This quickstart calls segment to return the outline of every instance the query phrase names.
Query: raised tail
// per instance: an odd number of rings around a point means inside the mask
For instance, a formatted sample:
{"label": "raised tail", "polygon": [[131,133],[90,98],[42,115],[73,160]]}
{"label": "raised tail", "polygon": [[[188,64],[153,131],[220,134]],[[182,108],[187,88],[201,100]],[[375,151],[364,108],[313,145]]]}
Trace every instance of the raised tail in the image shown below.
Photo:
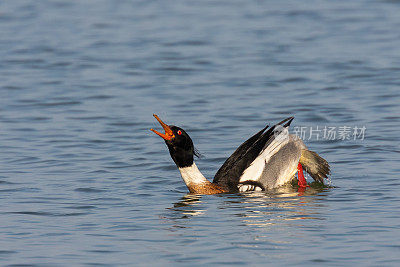
{"label": "raised tail", "polygon": [[330,167],[327,161],[318,155],[316,152],[305,149],[302,149],[301,154],[300,160],[300,164],[304,167],[305,171],[316,181],[323,183],[324,178],[328,178],[327,177],[330,173]]}

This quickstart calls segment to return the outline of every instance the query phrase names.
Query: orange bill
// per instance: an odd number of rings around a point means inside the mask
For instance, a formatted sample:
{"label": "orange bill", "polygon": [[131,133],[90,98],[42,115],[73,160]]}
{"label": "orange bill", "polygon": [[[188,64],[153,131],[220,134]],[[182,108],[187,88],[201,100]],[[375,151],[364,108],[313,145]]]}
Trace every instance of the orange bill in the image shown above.
{"label": "orange bill", "polygon": [[175,137],[172,130],[171,130],[169,126],[162,121],[161,120],[156,114],[153,114],[153,115],[161,125],[163,128],[165,132],[165,134],[163,134],[153,129],[149,129],[161,137],[165,140],[170,140],[174,138]]}

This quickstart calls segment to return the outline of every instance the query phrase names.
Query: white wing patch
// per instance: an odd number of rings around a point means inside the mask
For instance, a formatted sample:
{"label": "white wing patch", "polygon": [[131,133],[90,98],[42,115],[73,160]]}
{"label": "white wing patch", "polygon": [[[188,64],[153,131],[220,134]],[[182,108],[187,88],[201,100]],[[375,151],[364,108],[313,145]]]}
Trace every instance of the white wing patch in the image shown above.
{"label": "white wing patch", "polygon": [[281,127],[278,131],[274,131],[275,139],[266,147],[262,151],[246,170],[245,170],[240,178],[239,183],[243,183],[245,181],[258,181],[262,174],[266,164],[274,154],[278,152],[282,146],[286,145],[289,141],[288,129]]}
{"label": "white wing patch", "polygon": [[262,188],[259,187],[254,185],[240,185],[239,183],[238,188],[239,186],[239,192],[243,192],[254,191],[262,191]]}

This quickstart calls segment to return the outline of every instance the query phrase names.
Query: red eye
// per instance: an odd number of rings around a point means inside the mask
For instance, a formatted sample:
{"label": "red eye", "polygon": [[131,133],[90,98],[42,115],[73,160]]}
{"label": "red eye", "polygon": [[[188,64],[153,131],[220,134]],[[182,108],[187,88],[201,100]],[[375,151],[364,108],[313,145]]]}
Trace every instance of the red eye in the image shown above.
{"label": "red eye", "polygon": [[178,130],[177,133],[179,135],[183,134],[182,133],[181,130]]}

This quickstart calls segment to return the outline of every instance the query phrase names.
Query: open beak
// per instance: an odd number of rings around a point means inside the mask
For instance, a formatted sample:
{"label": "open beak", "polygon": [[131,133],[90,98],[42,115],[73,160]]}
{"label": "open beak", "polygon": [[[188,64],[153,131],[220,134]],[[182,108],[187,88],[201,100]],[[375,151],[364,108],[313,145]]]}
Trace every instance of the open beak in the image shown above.
{"label": "open beak", "polygon": [[165,134],[163,134],[153,129],[149,129],[161,137],[165,140],[170,140],[174,138],[175,137],[172,130],[171,130],[169,126],[162,121],[161,120],[156,114],[153,114],[153,115],[161,125],[163,128],[165,132]]}

